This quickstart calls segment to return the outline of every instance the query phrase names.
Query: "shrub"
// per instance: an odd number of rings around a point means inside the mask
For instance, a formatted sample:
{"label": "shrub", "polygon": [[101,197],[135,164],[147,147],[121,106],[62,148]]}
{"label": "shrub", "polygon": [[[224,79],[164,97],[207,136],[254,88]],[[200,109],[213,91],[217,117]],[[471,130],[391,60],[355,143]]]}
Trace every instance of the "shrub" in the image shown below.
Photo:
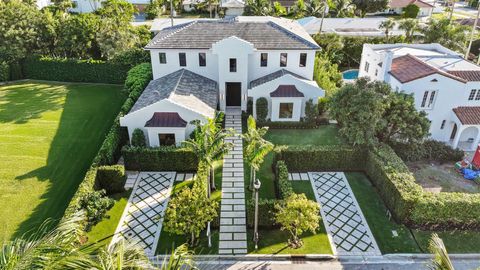
{"label": "shrub", "polygon": [[256,111],[257,121],[260,122],[265,122],[267,118],[268,114],[268,102],[266,98],[260,97],[262,98],[257,99],[256,102]]}
{"label": "shrub", "polygon": [[288,197],[293,193],[294,193],[293,188],[291,184],[291,182],[288,178],[288,169],[284,161],[279,161],[276,163],[275,170],[275,180],[276,188],[278,196],[277,197],[281,199],[284,199]]}
{"label": "shrub", "polygon": [[105,190],[100,190],[98,191],[94,191],[84,194],[80,200],[80,208],[86,210],[87,222],[86,230],[89,231],[93,225],[97,224],[104,217],[106,213],[114,204],[114,200],[105,196]]}
{"label": "shrub", "polygon": [[318,112],[318,108],[316,104],[314,104],[312,99],[308,99],[310,100],[306,101],[305,108],[305,122],[311,123],[315,123],[315,121],[319,113]]}
{"label": "shrub", "polygon": [[247,114],[252,115],[253,113],[253,100],[252,98],[248,98],[247,103]]}
{"label": "shrub", "polygon": [[130,170],[157,171],[172,171],[187,172],[196,171],[198,166],[198,158],[195,156],[194,152],[185,148],[179,148],[172,146],[162,146],[154,148],[149,148],[129,146],[125,146],[122,150],[122,154],[125,162],[125,169]]}
{"label": "shrub", "polygon": [[365,161],[366,149],[358,147],[352,147],[344,145],[330,145],[320,146],[307,145],[303,146],[289,146],[275,154],[275,159],[284,161],[289,170],[298,172],[319,171],[356,171],[363,170],[365,166]]}
{"label": "shrub", "polygon": [[98,60],[77,60],[46,57],[28,57],[23,64],[23,71],[26,78],[33,79],[72,82],[88,82],[103,83],[120,84],[124,82],[129,66]]}
{"label": "shrub", "polygon": [[150,57],[150,53],[142,48],[134,48],[122,52],[114,56],[114,57],[111,61],[111,63],[132,67],[144,63],[149,63],[151,62]]}
{"label": "shrub", "polygon": [[102,166],[97,169],[97,173],[96,178],[97,183],[100,188],[105,190],[107,194],[112,194],[122,192],[125,190],[124,187],[126,180],[125,169],[123,165],[113,165],[109,166]]}
{"label": "shrub", "polygon": [[[258,224],[259,228],[269,229],[275,227],[276,227],[274,215],[275,215],[275,209],[274,207],[277,200],[260,198],[258,205],[258,213],[259,211],[258,220]],[[255,203],[253,199],[249,199],[247,202],[247,225],[250,229],[254,227]]]}
{"label": "shrub", "polygon": [[459,149],[454,149],[450,146],[438,141],[432,140],[427,140],[422,143],[403,143],[399,142],[391,143],[392,148],[394,149],[397,155],[401,157],[405,161],[418,161],[422,160],[431,161],[436,161],[441,163],[450,162],[455,162],[463,159],[465,153]]}
{"label": "shrub", "polygon": [[281,230],[287,231],[290,233],[291,237],[288,242],[294,248],[302,247],[303,243],[299,237],[305,232],[309,231],[315,233],[319,226],[320,216],[318,203],[310,200],[303,194],[297,194],[293,193],[283,201],[275,205],[276,212],[275,217],[276,222],[281,225]]}
{"label": "shrub", "polygon": [[137,128],[134,131],[133,130],[131,142],[132,146],[142,147],[146,147],[146,140],[144,132],[141,129]]}
{"label": "shrub", "polygon": [[420,10],[420,8],[414,4],[410,4],[403,8],[403,12],[402,17],[405,18],[413,18],[413,19],[417,18],[418,14]]}
{"label": "shrub", "polygon": [[8,81],[10,77],[10,69],[9,65],[5,62],[0,62],[0,82]]}
{"label": "shrub", "polygon": [[324,114],[327,110],[328,103],[328,99],[326,97],[322,97],[318,99],[318,104],[317,102],[318,110],[318,114],[320,115]]}

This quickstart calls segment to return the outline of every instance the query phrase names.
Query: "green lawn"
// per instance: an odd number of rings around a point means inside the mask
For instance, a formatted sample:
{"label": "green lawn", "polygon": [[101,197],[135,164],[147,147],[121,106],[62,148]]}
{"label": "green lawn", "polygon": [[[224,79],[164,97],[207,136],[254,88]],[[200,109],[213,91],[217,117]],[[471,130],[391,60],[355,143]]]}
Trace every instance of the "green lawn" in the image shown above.
{"label": "green lawn", "polygon": [[[187,236],[181,235],[177,235],[167,232],[162,227],[162,230],[156,251],[157,254],[170,254],[174,248],[187,242],[188,240]],[[218,254],[218,250],[219,234],[218,228],[212,228],[212,247],[208,248],[208,243],[206,235],[206,231],[202,232],[200,235],[199,243],[193,250],[195,254]],[[212,198],[219,202],[218,214],[220,214],[221,186],[222,181],[222,177],[223,161],[217,161],[214,166],[215,166],[215,180],[216,190],[211,194]],[[184,188],[193,184],[193,181],[186,181],[182,182],[175,182],[172,192],[172,197],[173,197]]]}
{"label": "green lawn", "polygon": [[0,86],[0,175],[0,241],[8,240],[13,236],[20,236],[26,232],[33,229],[47,218],[60,218],[83,177],[125,99],[121,86],[109,85],[39,82],[31,81],[12,85]]}

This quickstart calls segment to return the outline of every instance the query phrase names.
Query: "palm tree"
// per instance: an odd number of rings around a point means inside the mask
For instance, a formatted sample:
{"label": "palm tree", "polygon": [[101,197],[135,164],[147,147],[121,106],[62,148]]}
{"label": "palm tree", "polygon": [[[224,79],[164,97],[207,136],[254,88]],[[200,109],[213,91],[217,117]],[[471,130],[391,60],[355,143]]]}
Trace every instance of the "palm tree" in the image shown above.
{"label": "palm tree", "polygon": [[79,250],[80,237],[83,226],[81,225],[84,218],[84,211],[79,211],[70,218],[62,220],[59,224],[52,229],[53,220],[46,220],[38,229],[29,236],[25,235],[19,238],[4,243],[0,252],[0,269],[66,269],[71,261],[77,261],[86,260],[88,257]]}
{"label": "palm tree", "polygon": [[186,269],[184,270],[193,269],[197,269],[197,268],[193,259],[193,252],[189,251],[187,246],[188,245],[184,244],[180,246],[173,250],[171,255],[165,258],[160,269],[161,270],[175,270]]}
{"label": "palm tree", "polygon": [[274,145],[268,141],[263,138],[268,131],[268,127],[263,127],[257,130],[255,119],[250,115],[247,121],[247,132],[242,135],[245,141],[246,145],[245,153],[246,159],[251,168],[250,173],[250,185],[251,190],[256,177],[256,171],[258,171],[266,155],[274,149]]}
{"label": "palm tree", "polygon": [[409,18],[410,19],[404,19],[400,21],[399,25],[399,29],[404,30],[405,32],[405,36],[407,41],[410,42],[413,40],[413,37],[415,33],[419,28],[419,24],[417,19],[413,19]]}
{"label": "palm tree", "polygon": [[310,0],[312,1],[308,1],[305,6],[305,16],[311,16],[318,17],[322,17],[324,13],[326,10],[327,4],[326,6],[326,1],[316,0]]}
{"label": "palm tree", "polygon": [[429,247],[429,251],[434,254],[434,257],[429,268],[432,270],[454,270],[453,264],[452,263],[448,255],[447,251],[443,242],[441,238],[435,233],[431,236],[433,237],[430,239]]}
{"label": "palm tree", "polygon": [[350,0],[333,0],[333,3],[334,7],[332,8],[333,14],[334,12],[335,17],[342,18],[346,17],[350,17],[353,15],[354,11],[354,6],[351,2]]}
{"label": "palm tree", "polygon": [[185,147],[193,151],[201,163],[206,164],[209,168],[210,188],[206,191],[209,197],[211,189],[215,189],[214,172],[214,162],[221,158],[233,148],[233,144],[225,142],[225,138],[233,135],[235,133],[230,130],[225,130],[221,128],[222,114],[217,113],[214,119],[207,119],[206,123],[202,125],[199,121],[193,121],[193,124],[197,127],[193,133],[193,138],[188,140],[183,143]]}
{"label": "palm tree", "polygon": [[273,12],[272,5],[270,1],[268,0],[247,0],[246,3],[246,12],[248,15],[263,16],[267,16],[272,14]]}
{"label": "palm tree", "polygon": [[388,40],[390,31],[395,28],[396,22],[392,19],[390,18],[386,20],[381,22],[379,26],[380,29],[383,29],[387,40]]}

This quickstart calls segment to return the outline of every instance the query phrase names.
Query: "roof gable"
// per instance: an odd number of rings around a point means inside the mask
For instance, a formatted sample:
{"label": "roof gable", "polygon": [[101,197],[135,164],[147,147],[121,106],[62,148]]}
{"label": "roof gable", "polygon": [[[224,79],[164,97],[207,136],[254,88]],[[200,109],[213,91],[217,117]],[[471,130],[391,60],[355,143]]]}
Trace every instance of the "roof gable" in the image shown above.
{"label": "roof gable", "polygon": [[266,83],[272,81],[281,77],[288,74],[293,76],[297,78],[306,80],[307,79],[303,77],[287,70],[286,69],[282,69],[264,76],[256,79],[250,82],[250,88],[253,88]]}
{"label": "roof gable", "polygon": [[463,125],[480,125],[480,107],[458,107],[453,109],[453,111]]}
{"label": "roof gable", "polygon": [[155,112],[150,120],[149,120],[145,123],[145,127],[186,127],[187,123],[177,112]]}
{"label": "roof gable", "polygon": [[304,97],[304,94],[297,89],[295,85],[279,85],[276,90],[270,93],[270,97]]}
{"label": "roof gable", "polygon": [[434,6],[428,3],[421,0],[391,0],[389,4],[389,7],[394,8],[403,8],[411,4],[413,4],[419,7],[420,8],[433,8]]}

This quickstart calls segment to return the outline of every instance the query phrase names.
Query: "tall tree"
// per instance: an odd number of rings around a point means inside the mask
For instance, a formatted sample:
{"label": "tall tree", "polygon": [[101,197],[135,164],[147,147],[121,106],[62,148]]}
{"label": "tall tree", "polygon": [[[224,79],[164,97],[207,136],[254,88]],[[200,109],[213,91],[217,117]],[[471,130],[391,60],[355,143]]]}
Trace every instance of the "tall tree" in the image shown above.
{"label": "tall tree", "polygon": [[271,15],[273,11],[271,2],[268,0],[247,0],[246,3],[245,9],[245,13],[246,15],[265,16]]}
{"label": "tall tree", "polygon": [[419,23],[417,19],[413,19],[409,18],[408,19],[404,19],[399,22],[399,29],[404,30],[405,32],[405,38],[407,42],[412,42],[414,38],[415,33],[419,30]]}
{"label": "tall tree", "polygon": [[328,7],[326,1],[322,0],[309,0],[305,5],[305,14],[303,15],[308,16],[321,17]]}
{"label": "tall tree", "polygon": [[342,18],[347,17],[352,17],[355,9],[355,5],[350,1],[352,0],[333,0],[331,5],[331,9],[333,13],[334,17]]}
{"label": "tall tree", "polygon": [[324,55],[327,55],[322,53],[315,56],[314,74],[314,78],[317,83],[320,87],[326,91],[326,96],[331,96],[341,86],[343,82],[342,75],[338,68],[338,65],[333,63]]}
{"label": "tall tree", "polygon": [[91,49],[96,45],[96,35],[99,30],[99,19],[93,14],[78,14],[59,19],[59,21],[56,32],[57,36],[59,37],[53,52],[56,56],[70,58],[89,58],[91,54]]}
{"label": "tall tree", "polygon": [[287,14],[287,11],[285,7],[281,5],[282,4],[277,1],[276,0],[273,4],[273,14],[278,17],[281,16],[283,16]]}
{"label": "tall tree", "polygon": [[396,25],[396,23],[394,19],[389,18],[389,19],[382,21],[379,26],[379,29],[383,29],[385,34],[386,39],[388,39],[390,34],[391,30],[393,30]]}
{"label": "tall tree", "polygon": [[461,52],[464,52],[467,39],[467,35],[468,27],[454,24],[448,19],[430,19],[426,25],[420,29],[423,36],[423,43],[439,43],[448,48],[454,50]]}
{"label": "tall tree", "polygon": [[209,176],[211,189],[215,189],[214,172],[214,162],[219,159],[234,147],[232,143],[225,142],[225,139],[233,134],[233,131],[222,129],[221,122],[223,121],[222,114],[217,113],[214,119],[208,119],[206,123],[202,125],[199,121],[194,121],[196,128],[193,133],[193,138],[186,140],[183,144],[185,147],[192,150],[200,161],[204,163],[208,166],[210,171]]}
{"label": "tall tree", "polygon": [[352,0],[352,4],[355,5],[355,11],[356,15],[360,16],[363,18],[368,13],[372,13],[376,12],[383,11],[387,8],[389,1],[387,0]]}
{"label": "tall tree", "polygon": [[255,119],[251,114],[247,121],[247,132],[243,135],[246,145],[245,154],[245,158],[247,162],[250,166],[250,183],[249,187],[252,188],[256,177],[256,173],[259,169],[264,160],[265,156],[269,153],[274,149],[274,145],[268,141],[263,138],[268,131],[268,127],[257,128]]}
{"label": "tall tree", "polygon": [[305,1],[303,0],[297,0],[292,8],[293,9],[293,13],[296,18],[300,18],[305,17],[306,7]]}

